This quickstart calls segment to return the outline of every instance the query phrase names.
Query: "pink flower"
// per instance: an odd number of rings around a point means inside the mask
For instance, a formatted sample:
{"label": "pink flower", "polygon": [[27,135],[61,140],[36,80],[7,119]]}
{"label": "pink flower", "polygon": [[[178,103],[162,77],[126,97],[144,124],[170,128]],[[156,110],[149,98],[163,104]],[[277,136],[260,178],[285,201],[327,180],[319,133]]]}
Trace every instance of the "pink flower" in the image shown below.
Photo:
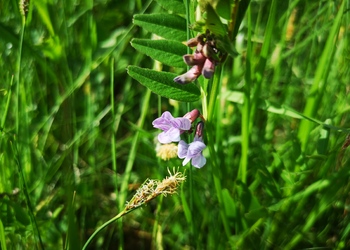
{"label": "pink flower", "polygon": [[200,65],[194,65],[190,70],[183,74],[174,78],[174,81],[180,84],[185,84],[193,81],[197,79],[200,75],[202,70],[202,66]]}
{"label": "pink flower", "polygon": [[202,71],[202,75],[207,79],[209,79],[213,76],[215,68],[215,61],[214,63],[211,59],[207,58],[205,61]]}
{"label": "pink flower", "polygon": [[199,65],[204,63],[206,59],[206,57],[201,53],[196,51],[193,55],[187,54],[183,56],[183,59],[186,64],[190,66]]}
{"label": "pink flower", "polygon": [[187,54],[183,56],[184,62],[188,65],[193,67],[190,70],[183,74],[174,78],[174,81],[180,84],[186,84],[194,81],[202,74],[205,78],[209,79],[213,76],[215,69],[216,64],[221,60],[218,56],[218,51],[215,45],[215,41],[213,37],[207,29],[206,34],[202,34],[198,36],[187,41],[186,45],[190,47],[196,47],[195,53],[193,55]]}
{"label": "pink flower", "polygon": [[191,121],[192,124],[199,116],[202,120],[204,119],[202,115],[201,115],[199,110],[197,109],[193,109],[193,110],[187,113],[182,117],[187,118]]}

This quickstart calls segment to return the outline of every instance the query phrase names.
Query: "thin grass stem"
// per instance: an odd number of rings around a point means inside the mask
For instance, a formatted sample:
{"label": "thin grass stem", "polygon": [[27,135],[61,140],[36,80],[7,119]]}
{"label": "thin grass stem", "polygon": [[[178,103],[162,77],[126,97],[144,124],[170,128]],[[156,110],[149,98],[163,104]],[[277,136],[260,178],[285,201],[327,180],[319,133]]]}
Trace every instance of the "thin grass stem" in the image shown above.
{"label": "thin grass stem", "polygon": [[244,97],[244,101],[242,115],[242,122],[241,131],[242,135],[241,142],[241,156],[239,172],[238,176],[243,183],[247,183],[247,173],[249,150],[250,132],[249,128],[251,127],[250,120],[250,116],[251,104],[250,104],[252,80],[251,73],[252,44],[251,41],[252,37],[251,10],[249,5],[247,12],[248,31],[247,40],[247,52],[246,67],[245,76]]}
{"label": "thin grass stem", "polygon": [[[112,57],[110,61],[110,93],[111,109],[112,121],[111,125],[112,125],[111,129],[112,133],[111,142],[111,146],[112,164],[112,168],[116,176],[117,172],[117,165],[116,146],[116,139],[115,141],[116,132],[114,128],[115,126],[116,117],[115,112],[115,107],[114,88],[114,58]],[[117,192],[117,187],[116,190]]]}
{"label": "thin grass stem", "polygon": [[124,210],[118,214],[114,217],[109,220],[103,224],[98,228],[94,231],[94,232],[89,238],[84,245],[82,249],[82,250],[86,250],[89,245],[92,241],[97,235],[100,232],[105,228],[111,224],[115,222],[120,218],[126,214],[132,211],[133,210],[128,211]]}

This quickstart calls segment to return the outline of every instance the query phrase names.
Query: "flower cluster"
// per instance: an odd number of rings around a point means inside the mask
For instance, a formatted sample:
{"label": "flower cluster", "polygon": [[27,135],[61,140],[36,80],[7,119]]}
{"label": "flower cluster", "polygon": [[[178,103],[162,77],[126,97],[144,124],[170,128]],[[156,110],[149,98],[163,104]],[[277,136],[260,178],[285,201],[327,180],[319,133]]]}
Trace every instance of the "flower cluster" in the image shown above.
{"label": "flower cluster", "polygon": [[[159,142],[166,145],[173,142],[179,142],[177,150],[177,155],[180,159],[184,159],[183,162],[183,166],[192,160],[192,165],[198,168],[204,167],[206,160],[202,153],[206,146],[203,141],[204,119],[198,110],[194,109],[186,114],[182,117],[176,118],[173,117],[170,112],[166,111],[158,118],[153,121],[152,125],[156,128],[163,130],[158,136]],[[185,132],[192,132],[192,123],[199,117],[203,120],[199,122],[196,125],[194,141],[188,145],[183,139],[182,141],[180,135]],[[162,160],[163,159],[171,158],[164,155],[165,150],[158,154],[162,156]]]}
{"label": "flower cluster", "polygon": [[183,74],[174,78],[174,81],[181,84],[185,84],[191,82],[195,80],[202,74],[205,78],[209,79],[214,75],[215,66],[219,63],[218,50],[217,50],[214,37],[210,33],[208,29],[206,34],[201,34],[194,38],[193,38],[186,42],[187,47],[196,47],[194,54],[187,54],[183,56],[184,62],[188,65],[193,67],[190,70]]}

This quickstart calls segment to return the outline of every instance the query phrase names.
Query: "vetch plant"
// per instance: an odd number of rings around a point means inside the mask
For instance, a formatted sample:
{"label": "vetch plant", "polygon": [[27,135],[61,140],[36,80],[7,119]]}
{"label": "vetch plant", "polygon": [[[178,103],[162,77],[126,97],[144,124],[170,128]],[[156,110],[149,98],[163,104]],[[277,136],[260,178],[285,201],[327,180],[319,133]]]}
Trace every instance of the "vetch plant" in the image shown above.
{"label": "vetch plant", "polygon": [[[183,166],[192,160],[193,167],[201,168],[206,164],[206,160],[202,154],[202,152],[206,147],[203,140],[204,119],[197,108],[185,114],[183,117],[175,118],[173,117],[170,112],[166,111],[158,118],[154,120],[152,124],[156,128],[163,130],[158,136],[158,139],[162,146],[157,146],[157,155],[164,160],[167,160],[173,157],[174,150],[176,145],[170,142],[179,142],[178,146],[176,147],[177,151],[177,155],[180,159],[184,159]],[[198,122],[196,126],[194,140],[192,143],[188,144],[183,140],[182,141],[180,135],[185,132],[192,132],[192,124],[199,116],[203,121]],[[162,151],[159,149],[162,148]]]}
{"label": "vetch plant", "polygon": [[[144,248],[167,249],[311,249],[315,248],[350,249],[350,143],[349,46],[350,0],[326,1],[253,1],[249,0],[187,1],[178,0],[118,1],[118,15],[115,14],[116,1],[85,1],[81,6],[72,1],[65,1],[64,11],[60,11],[48,0],[35,1],[21,0],[9,6],[7,1],[0,1],[2,11],[0,44],[2,48],[0,96],[0,249],[80,249],[90,237],[88,249],[133,249]],[[164,167],[183,166],[186,170],[186,183],[173,190],[182,177],[173,173],[164,181]],[[172,113],[163,130],[153,129],[151,116],[158,111],[160,116],[166,109]],[[118,220],[122,216],[146,204],[153,205],[139,210],[132,220]],[[128,190],[135,180],[146,180],[137,192]],[[197,107],[207,120],[199,123],[197,111],[185,114]],[[160,143],[156,136],[161,133],[172,143]],[[130,78],[122,73],[126,64]],[[165,199],[154,198],[159,194],[168,195]],[[235,59],[235,45],[240,53]],[[168,197],[175,191],[179,196]],[[156,145],[157,157],[152,153]],[[143,86],[134,86],[137,80]]]}
{"label": "vetch plant", "polygon": [[[201,98],[201,93],[197,85],[193,83],[200,75],[207,79],[212,79],[218,64],[224,62],[228,55],[235,57],[237,53],[233,46],[232,37],[233,27],[229,27],[221,22],[220,18],[214,9],[210,4],[203,5],[202,11],[206,13],[203,17],[198,20],[190,20],[190,25],[183,16],[184,12],[179,15],[179,6],[185,6],[177,1],[162,1],[163,7],[171,12],[171,14],[165,13],[139,14],[134,16],[134,24],[139,26],[163,39],[156,40],[135,38],[131,41],[131,45],[140,52],[163,64],[176,68],[184,66],[183,61],[192,68],[185,73],[180,75],[170,72],[166,72],[142,68],[131,65],[128,68],[128,74],[155,93],[163,97],[184,102],[192,102],[197,101]],[[182,43],[188,39],[187,32],[188,27],[200,34],[184,43]],[[196,48],[193,54],[187,54],[187,47]],[[177,2],[176,7],[169,2]]]}

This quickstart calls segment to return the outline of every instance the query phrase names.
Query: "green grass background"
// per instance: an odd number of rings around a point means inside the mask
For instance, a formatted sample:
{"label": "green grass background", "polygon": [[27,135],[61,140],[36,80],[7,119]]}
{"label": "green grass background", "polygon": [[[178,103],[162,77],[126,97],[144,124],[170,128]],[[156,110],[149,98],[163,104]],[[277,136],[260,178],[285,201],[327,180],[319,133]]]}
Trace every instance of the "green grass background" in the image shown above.
{"label": "green grass background", "polygon": [[[239,30],[234,44],[239,54],[235,59],[229,58],[217,71],[213,81],[206,82],[200,77],[198,85],[209,87],[208,96],[190,105],[159,98],[126,74],[126,67],[131,64],[148,68],[160,67],[148,57],[135,51],[129,43],[132,38],[151,38],[151,33],[132,25],[132,15],[140,13],[166,12],[156,2],[136,0],[122,1],[98,0],[73,1],[33,0],[26,4],[27,18],[21,16],[18,0],[0,1],[0,245],[2,249],[80,249],[95,230],[118,213],[146,178],[162,179],[168,174],[167,169],[180,166],[179,170],[187,175],[187,180],[176,195],[159,198],[130,213],[98,234],[88,248],[90,249],[350,249],[349,151],[346,144],[349,131],[350,53],[350,0],[323,1],[275,0],[251,1]],[[208,163],[200,170],[181,166],[181,159],[175,159],[165,162],[156,157],[155,144],[156,131],[150,123],[166,109],[180,117],[192,108],[199,108],[207,116],[206,137],[207,148],[204,152]],[[191,2],[189,9],[193,18],[195,2]]]}

